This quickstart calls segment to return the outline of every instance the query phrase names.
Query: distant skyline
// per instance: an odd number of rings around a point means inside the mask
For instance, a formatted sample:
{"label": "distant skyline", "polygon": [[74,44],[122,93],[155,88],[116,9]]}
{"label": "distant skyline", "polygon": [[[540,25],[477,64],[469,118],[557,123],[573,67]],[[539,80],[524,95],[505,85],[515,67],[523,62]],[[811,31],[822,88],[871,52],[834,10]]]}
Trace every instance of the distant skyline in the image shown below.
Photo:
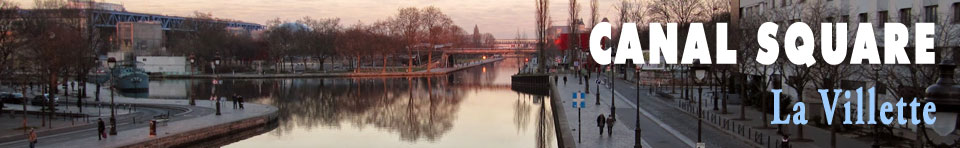
{"label": "distant skyline", "polygon": [[[358,22],[371,23],[395,15],[399,8],[436,6],[451,18],[454,22],[468,32],[472,33],[474,25],[479,26],[480,31],[484,33],[492,33],[497,39],[514,39],[518,30],[526,34],[526,38],[533,38],[535,22],[534,15],[535,5],[533,0],[161,0],[96,0],[100,2],[117,3],[125,5],[126,11],[181,16],[193,16],[194,11],[212,13],[214,17],[237,20],[254,23],[263,24],[268,20],[276,18],[291,21],[307,16],[314,18],[340,18],[343,26],[349,26]],[[569,17],[568,10],[568,0],[551,0],[550,11],[554,26],[565,26]],[[612,6],[616,0],[599,0],[599,17],[616,17]],[[589,0],[577,0],[581,5],[580,18],[589,19]],[[34,0],[12,0],[23,8],[34,8]]]}

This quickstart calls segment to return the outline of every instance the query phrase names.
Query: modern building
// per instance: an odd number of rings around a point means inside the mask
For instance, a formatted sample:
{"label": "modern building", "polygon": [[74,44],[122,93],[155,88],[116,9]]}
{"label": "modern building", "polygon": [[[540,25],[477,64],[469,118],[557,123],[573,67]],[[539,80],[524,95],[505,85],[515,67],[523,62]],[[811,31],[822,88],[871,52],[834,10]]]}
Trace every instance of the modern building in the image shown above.
{"label": "modern building", "polygon": [[161,48],[163,48],[163,31],[161,25],[157,22],[117,22],[117,36],[119,39],[119,51],[132,52],[136,55],[154,55],[160,52]]}
{"label": "modern building", "polygon": [[172,74],[186,74],[188,69],[188,62],[186,58],[181,56],[137,56],[136,59],[139,67],[145,71],[149,73],[157,73],[169,75]]}
{"label": "modern building", "polygon": [[97,2],[94,0],[69,0],[67,4],[68,9],[69,8],[82,9],[88,9],[88,8],[100,10],[117,11],[126,11],[126,10],[123,5],[113,3]]}

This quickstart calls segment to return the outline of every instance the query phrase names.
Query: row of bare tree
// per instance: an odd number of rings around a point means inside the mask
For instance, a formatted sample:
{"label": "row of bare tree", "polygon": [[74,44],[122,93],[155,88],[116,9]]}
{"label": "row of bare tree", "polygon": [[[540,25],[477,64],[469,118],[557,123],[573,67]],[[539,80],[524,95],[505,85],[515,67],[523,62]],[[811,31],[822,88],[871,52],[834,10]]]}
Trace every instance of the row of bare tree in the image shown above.
{"label": "row of bare tree", "polygon": [[[209,27],[198,28],[197,31],[178,34],[183,37],[169,43],[174,54],[193,55],[200,59],[209,59],[219,56],[241,65],[245,65],[254,60],[263,60],[274,64],[279,72],[293,67],[285,67],[291,63],[302,62],[303,66],[311,62],[317,62],[323,72],[325,63],[332,59],[352,64],[356,71],[360,65],[374,63],[369,61],[379,61],[385,72],[388,65],[407,65],[407,71],[412,71],[413,67],[424,62],[413,63],[420,58],[433,59],[425,56],[432,56],[431,52],[417,52],[435,48],[438,44],[447,47],[491,47],[495,39],[491,33],[470,35],[437,8],[432,6],[421,8],[411,7],[399,9],[396,15],[371,23],[358,22],[349,26],[344,26],[338,18],[323,18],[319,19],[307,17],[292,21],[285,21],[278,18],[268,21],[265,29],[260,37],[253,37],[231,33],[222,26],[200,25]],[[212,18],[209,14],[197,13],[197,18]],[[393,61],[400,58],[406,61]]]}

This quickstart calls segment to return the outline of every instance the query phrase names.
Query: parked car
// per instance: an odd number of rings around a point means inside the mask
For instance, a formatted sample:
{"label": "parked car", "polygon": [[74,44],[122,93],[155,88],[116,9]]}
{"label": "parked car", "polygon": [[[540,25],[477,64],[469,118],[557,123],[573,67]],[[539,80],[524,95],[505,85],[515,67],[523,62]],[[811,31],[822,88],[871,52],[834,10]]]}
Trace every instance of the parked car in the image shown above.
{"label": "parked car", "polygon": [[2,102],[5,103],[15,104],[19,104],[23,103],[23,99],[24,97],[22,94],[18,93],[14,93],[0,92],[0,99],[2,99]]}
{"label": "parked car", "polygon": [[58,97],[47,94],[42,94],[44,95],[39,95],[34,97],[31,101],[30,103],[33,105],[51,105],[49,104],[44,104],[47,103],[52,103],[53,106],[57,106],[59,101],[59,99]]}

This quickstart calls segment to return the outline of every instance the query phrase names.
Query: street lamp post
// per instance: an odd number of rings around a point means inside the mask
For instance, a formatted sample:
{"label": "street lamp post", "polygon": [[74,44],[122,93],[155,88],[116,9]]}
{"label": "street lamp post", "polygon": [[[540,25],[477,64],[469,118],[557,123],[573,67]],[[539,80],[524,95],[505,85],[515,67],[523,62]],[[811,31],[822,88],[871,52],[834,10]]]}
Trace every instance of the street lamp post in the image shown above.
{"label": "street lamp post", "polygon": [[598,65],[596,69],[598,76],[597,74],[596,89],[596,98],[598,98],[594,100],[596,100],[595,105],[600,105],[600,92],[601,78],[602,74],[600,73],[601,69]]}
{"label": "street lamp post", "polygon": [[611,111],[610,115],[613,117],[616,117],[615,106],[615,80],[616,78],[614,69],[616,68],[615,66],[611,64],[610,67],[610,72],[609,70],[610,75],[609,79],[610,83],[611,100],[610,113]]}
{"label": "street lamp post", "polygon": [[111,87],[110,85],[111,91],[111,99],[110,106],[111,112],[110,121],[111,127],[109,133],[111,135],[117,135],[116,127],[115,110],[115,102],[114,104],[115,97],[115,93],[117,90],[115,89],[116,85],[115,70],[117,64],[117,60],[115,58],[111,57],[109,58],[108,59],[108,65],[111,69],[110,74]]}
{"label": "street lamp post", "polygon": [[[926,102],[932,102],[936,104],[938,109],[934,115],[938,121],[933,124],[933,128],[936,133],[942,136],[946,136],[954,132],[959,123],[957,122],[958,114],[960,111],[960,92],[960,85],[957,85],[954,79],[954,70],[956,67],[955,63],[951,60],[945,60],[940,65],[940,75],[938,81],[933,85],[929,86],[926,90]],[[960,142],[955,142],[951,145],[941,144],[935,147],[960,147]],[[932,140],[926,142],[933,144]],[[920,127],[925,125],[921,122]],[[923,136],[926,136],[926,132],[924,132]],[[920,129],[926,129],[921,127]]]}
{"label": "street lamp post", "polygon": [[[191,55],[189,58],[190,67],[187,67],[190,69],[191,73],[192,75],[194,71],[193,69],[193,65],[195,64],[195,57]],[[189,99],[189,105],[194,106],[196,105],[195,100],[195,98],[188,93],[187,96]],[[188,85],[187,91],[189,92],[191,91],[189,86],[193,85],[192,84],[192,80],[191,78],[188,82],[187,87]]]}
{"label": "street lamp post", "polygon": [[[102,77],[97,77],[95,81],[95,88],[96,86],[95,93],[95,102],[99,102],[100,100],[100,86],[102,81],[101,80]],[[98,73],[101,72],[102,72],[101,65],[102,64],[100,60],[99,62],[99,59],[94,59],[94,62],[97,68],[96,69]]]}
{"label": "street lamp post", "polygon": [[[219,56],[215,57],[215,58],[211,68],[212,68],[215,77],[214,80],[214,84],[212,85],[217,85],[217,81],[219,81],[219,75],[218,75],[216,70],[216,66],[220,65],[220,58]],[[215,97],[216,113],[217,116],[221,115],[221,108],[220,97],[216,96],[216,86],[214,86],[214,90],[212,95]]]}
{"label": "street lamp post", "polygon": [[[875,64],[871,65],[872,68],[875,72],[875,76],[874,78],[875,82],[874,87],[875,89],[879,89],[878,87],[880,83],[879,76],[882,69],[882,66],[879,64]],[[872,145],[873,148],[879,148],[879,132],[879,128],[880,124],[875,124],[873,127],[873,131],[874,139]],[[878,96],[879,93],[875,91],[874,95],[873,93],[874,97],[875,98],[879,100],[880,99]],[[874,106],[879,106],[879,101],[874,101]],[[879,108],[876,109],[879,110]]]}
{"label": "street lamp post", "polygon": [[[638,106],[636,111],[635,126],[635,143],[634,147],[637,148],[642,148],[641,129],[639,124],[640,112],[639,108]],[[637,92],[636,98],[636,102],[639,103],[640,101],[640,81],[639,74],[641,69],[638,65],[636,68],[636,94]]]}
{"label": "street lamp post", "polygon": [[705,65],[701,65],[699,61],[697,61],[697,66],[696,64],[693,68],[694,76],[697,78],[694,80],[698,81],[698,99],[697,106],[698,104],[697,114],[698,118],[697,135],[697,141],[698,145],[703,142],[702,141],[702,112],[703,114],[702,107],[702,87],[703,79],[705,78],[706,74],[706,69]]}

